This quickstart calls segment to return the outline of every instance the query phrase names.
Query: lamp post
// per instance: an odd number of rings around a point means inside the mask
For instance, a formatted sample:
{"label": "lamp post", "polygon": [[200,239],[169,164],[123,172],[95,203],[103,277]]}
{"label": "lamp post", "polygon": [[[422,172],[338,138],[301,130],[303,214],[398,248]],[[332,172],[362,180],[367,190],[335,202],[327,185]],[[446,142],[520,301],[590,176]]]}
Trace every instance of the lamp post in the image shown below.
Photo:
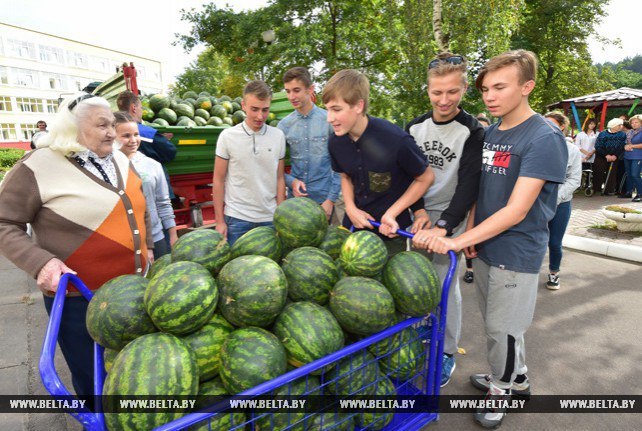
{"label": "lamp post", "polygon": [[[275,31],[271,29],[265,31],[263,31],[261,35],[263,40],[267,46],[271,45],[274,42],[275,38]],[[265,66],[264,64],[261,68],[261,80],[265,82],[264,73]]]}

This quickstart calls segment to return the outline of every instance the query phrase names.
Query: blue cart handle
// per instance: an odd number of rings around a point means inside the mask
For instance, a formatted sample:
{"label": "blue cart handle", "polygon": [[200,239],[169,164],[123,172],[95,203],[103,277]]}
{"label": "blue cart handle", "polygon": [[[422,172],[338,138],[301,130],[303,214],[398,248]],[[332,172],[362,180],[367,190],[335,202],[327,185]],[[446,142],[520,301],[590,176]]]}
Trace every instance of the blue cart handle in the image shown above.
{"label": "blue cart handle", "polygon": [[[401,229],[397,229],[396,234],[397,234],[404,237],[412,239],[415,235],[407,231]],[[372,226],[376,227],[380,227],[382,223],[372,220],[368,220],[368,221]]]}

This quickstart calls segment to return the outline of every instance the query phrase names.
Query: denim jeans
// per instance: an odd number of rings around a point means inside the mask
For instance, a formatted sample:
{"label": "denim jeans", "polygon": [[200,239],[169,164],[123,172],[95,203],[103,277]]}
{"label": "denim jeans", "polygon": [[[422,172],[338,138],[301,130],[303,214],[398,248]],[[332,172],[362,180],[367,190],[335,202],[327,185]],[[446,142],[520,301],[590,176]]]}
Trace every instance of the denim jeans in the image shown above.
{"label": "denim jeans", "polygon": [[637,196],[642,196],[642,180],[641,176],[642,164],[642,160],[634,160],[624,159],[625,166],[627,177],[628,192],[632,192],[635,188],[637,192]]}
{"label": "denim jeans", "polygon": [[262,226],[268,226],[273,227],[273,222],[252,222],[243,220],[225,215],[224,220],[227,226],[227,237],[228,243],[232,246],[242,235],[251,230],[257,227]]}
{"label": "denim jeans", "polygon": [[562,241],[570,218],[571,210],[571,200],[558,205],[554,218],[548,223],[549,231],[549,271],[554,272],[559,272],[562,258]]}

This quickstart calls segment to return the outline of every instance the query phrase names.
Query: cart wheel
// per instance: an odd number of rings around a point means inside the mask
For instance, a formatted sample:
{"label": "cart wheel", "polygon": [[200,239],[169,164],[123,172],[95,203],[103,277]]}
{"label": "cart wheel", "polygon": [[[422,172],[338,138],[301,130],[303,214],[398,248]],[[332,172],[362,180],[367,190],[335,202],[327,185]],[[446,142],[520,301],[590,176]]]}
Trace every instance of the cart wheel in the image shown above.
{"label": "cart wheel", "polygon": [[589,197],[593,196],[594,192],[595,191],[591,188],[587,188],[584,193],[585,193],[585,196]]}

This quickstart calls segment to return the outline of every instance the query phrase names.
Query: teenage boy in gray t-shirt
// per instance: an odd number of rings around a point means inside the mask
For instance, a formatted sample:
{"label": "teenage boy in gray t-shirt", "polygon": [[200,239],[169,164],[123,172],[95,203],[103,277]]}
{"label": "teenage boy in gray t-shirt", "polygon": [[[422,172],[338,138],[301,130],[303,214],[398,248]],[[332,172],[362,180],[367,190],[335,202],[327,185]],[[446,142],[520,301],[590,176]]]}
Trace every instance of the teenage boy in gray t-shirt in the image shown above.
{"label": "teenage boy in gray t-shirt", "polygon": [[[483,66],[476,80],[476,84],[490,113],[502,120],[485,131],[481,179],[478,201],[469,219],[468,230],[457,238],[433,237],[426,244],[427,249],[439,253],[464,249],[468,257],[476,257],[475,244],[479,249],[478,259],[474,260],[475,280],[478,288],[480,308],[484,319],[488,350],[487,354],[492,373],[471,375],[472,385],[488,392],[489,399],[508,399],[511,394],[530,397],[530,384],[526,375],[524,335],[532,321],[537,293],[538,275],[546,250],[548,236],[547,223],[554,217],[558,184],[563,183],[568,156],[564,138],[559,130],[550,124],[530,108],[528,98],[535,85],[537,59],[531,51],[517,50],[496,56]],[[494,409],[479,409],[473,418],[484,427],[495,428],[501,424],[506,412],[502,407]]]}

